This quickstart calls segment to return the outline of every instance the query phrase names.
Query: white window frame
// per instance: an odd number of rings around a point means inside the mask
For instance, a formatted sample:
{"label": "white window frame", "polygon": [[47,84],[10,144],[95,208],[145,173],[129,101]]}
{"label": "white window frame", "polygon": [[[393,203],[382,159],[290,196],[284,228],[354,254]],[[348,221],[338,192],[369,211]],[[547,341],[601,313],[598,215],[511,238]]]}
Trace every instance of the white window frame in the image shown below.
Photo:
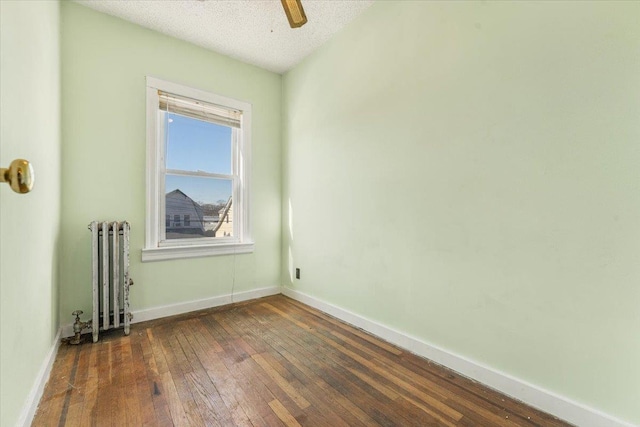
{"label": "white window frame", "polygon": [[[147,139],[145,246],[142,250],[142,262],[151,261],[253,252],[255,245],[251,237],[250,220],[250,177],[251,155],[251,105],[252,104],[152,77],[146,77]],[[241,127],[232,131],[232,174],[234,175],[232,192],[234,237],[220,238],[192,238],[165,240],[165,233],[165,154],[164,138],[161,117],[164,113],[159,110],[159,90],[168,93],[197,100],[242,112]]]}

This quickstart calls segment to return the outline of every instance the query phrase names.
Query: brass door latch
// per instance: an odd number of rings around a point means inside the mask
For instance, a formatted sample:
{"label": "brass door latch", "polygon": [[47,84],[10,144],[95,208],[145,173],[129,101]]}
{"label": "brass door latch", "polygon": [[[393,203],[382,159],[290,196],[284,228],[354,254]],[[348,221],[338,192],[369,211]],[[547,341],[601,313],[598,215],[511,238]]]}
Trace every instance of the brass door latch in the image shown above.
{"label": "brass door latch", "polygon": [[0,168],[0,182],[7,182],[14,192],[22,194],[30,192],[32,190],[34,181],[34,174],[33,169],[29,161],[22,159],[13,160],[8,168]]}

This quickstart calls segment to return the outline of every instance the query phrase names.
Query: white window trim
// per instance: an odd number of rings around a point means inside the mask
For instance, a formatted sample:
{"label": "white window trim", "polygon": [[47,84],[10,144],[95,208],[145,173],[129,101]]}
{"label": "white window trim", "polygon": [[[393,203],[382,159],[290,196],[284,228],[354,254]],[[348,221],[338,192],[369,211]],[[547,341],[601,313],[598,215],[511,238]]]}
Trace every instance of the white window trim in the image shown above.
{"label": "white window trim", "polygon": [[[212,93],[147,76],[146,80],[147,118],[146,210],[145,233],[145,246],[142,250],[142,261],[152,261],[254,252],[255,245],[251,236],[250,207],[251,124],[251,104]],[[159,163],[164,148],[159,144],[158,107],[158,90],[242,111],[242,125],[238,132],[238,143],[233,145],[241,153],[232,153],[237,162],[234,166],[238,172],[238,180],[234,180],[233,194],[240,196],[234,202],[234,237],[229,239],[178,239],[174,242],[162,242],[161,229],[165,222],[165,215],[162,206],[164,194],[158,193],[164,190],[164,183],[159,179],[164,165]]]}

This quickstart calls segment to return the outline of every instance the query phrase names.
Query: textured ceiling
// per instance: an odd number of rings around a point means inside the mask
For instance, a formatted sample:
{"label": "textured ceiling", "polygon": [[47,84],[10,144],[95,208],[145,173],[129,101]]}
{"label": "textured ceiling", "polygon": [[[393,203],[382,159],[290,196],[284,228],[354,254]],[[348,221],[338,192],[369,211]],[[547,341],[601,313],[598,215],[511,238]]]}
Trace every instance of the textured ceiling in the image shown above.
{"label": "textured ceiling", "polygon": [[81,4],[101,12],[109,14],[174,37],[179,38],[237,59],[279,73],[287,71],[320,46],[373,3],[373,0],[301,0],[309,22],[302,27],[295,29],[290,28],[280,0],[90,0],[76,0]]}

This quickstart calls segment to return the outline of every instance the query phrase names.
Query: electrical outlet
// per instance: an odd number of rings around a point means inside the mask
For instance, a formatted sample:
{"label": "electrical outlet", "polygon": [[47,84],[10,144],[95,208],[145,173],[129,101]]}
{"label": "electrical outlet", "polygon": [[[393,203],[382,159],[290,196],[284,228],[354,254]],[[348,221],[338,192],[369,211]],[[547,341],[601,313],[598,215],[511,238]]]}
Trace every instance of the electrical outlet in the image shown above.
{"label": "electrical outlet", "polygon": [[296,278],[296,279],[300,279],[301,274],[300,273],[300,268],[296,268],[295,274]]}

